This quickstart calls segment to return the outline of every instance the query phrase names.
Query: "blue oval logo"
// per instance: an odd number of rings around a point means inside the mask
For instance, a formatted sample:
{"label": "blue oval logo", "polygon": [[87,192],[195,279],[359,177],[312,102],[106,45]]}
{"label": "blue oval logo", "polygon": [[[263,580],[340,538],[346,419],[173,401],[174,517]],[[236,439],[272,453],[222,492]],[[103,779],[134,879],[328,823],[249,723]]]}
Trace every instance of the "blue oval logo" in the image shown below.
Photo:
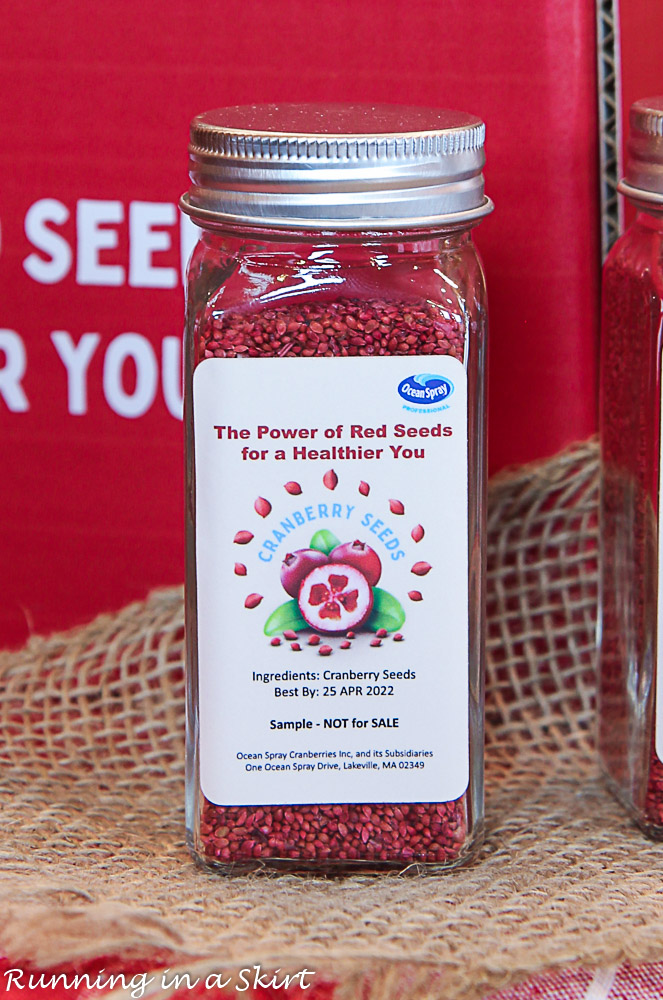
{"label": "blue oval logo", "polygon": [[424,373],[407,377],[398,386],[398,394],[408,402],[424,406],[438,403],[448,398],[454,392],[454,385],[450,380],[440,375],[428,373]]}

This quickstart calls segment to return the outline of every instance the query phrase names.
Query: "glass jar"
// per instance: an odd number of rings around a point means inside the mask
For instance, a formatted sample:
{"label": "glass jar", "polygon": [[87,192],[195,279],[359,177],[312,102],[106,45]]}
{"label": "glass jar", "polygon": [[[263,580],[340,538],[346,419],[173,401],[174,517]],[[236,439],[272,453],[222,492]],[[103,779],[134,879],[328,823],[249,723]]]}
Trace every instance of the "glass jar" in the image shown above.
{"label": "glass jar", "polygon": [[484,370],[486,327],[484,280],[470,230],[492,207],[482,188],[484,124],[467,114],[402,107],[276,105],[218,110],[194,118],[191,129],[190,189],[181,206],[202,229],[189,266],[185,392],[187,463],[187,644],[188,654],[187,825],[189,847],[200,864],[232,872],[259,868],[329,872],[447,869],[465,861],[477,847],[482,827],[485,454]]}
{"label": "glass jar", "polygon": [[661,584],[663,533],[659,532],[661,506],[661,332],[663,288],[663,97],[638,101],[631,107],[627,175],[619,188],[639,210],[635,221],[614,245],[604,265],[601,364],[601,589],[599,639],[600,663],[599,706],[599,748],[602,764],[611,786],[644,831],[653,837],[663,838],[663,686],[658,676],[663,618],[663,588]]}

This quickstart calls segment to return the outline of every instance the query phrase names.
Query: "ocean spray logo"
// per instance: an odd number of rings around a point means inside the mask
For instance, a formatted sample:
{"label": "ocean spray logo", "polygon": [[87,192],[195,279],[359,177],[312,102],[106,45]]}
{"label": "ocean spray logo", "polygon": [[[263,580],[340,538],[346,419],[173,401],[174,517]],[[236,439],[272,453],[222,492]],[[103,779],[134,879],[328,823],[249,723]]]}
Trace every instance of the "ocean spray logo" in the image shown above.
{"label": "ocean spray logo", "polygon": [[424,373],[407,377],[398,386],[398,394],[409,403],[421,406],[426,406],[439,403],[447,399],[454,392],[454,385],[450,380],[440,375],[429,373]]}

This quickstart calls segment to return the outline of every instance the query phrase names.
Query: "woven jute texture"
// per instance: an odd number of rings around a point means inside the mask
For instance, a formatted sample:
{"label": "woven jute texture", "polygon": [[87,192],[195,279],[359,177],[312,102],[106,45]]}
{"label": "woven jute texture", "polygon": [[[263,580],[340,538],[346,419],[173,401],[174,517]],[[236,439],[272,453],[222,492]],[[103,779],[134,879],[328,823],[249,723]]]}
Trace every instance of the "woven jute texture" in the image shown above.
{"label": "woven jute texture", "polygon": [[490,489],[487,714],[487,838],[476,864],[443,877],[359,877],[337,880],[292,876],[221,877],[196,870],[185,848],[183,825],[183,606],[181,590],[165,591],[68,634],[31,640],[21,652],[0,655],[0,824],[0,948],[13,959],[44,967],[114,954],[153,961],[158,951],[174,969],[230,972],[257,964],[294,973],[305,968],[338,983],[335,998],[476,1000],[493,990],[547,968],[663,959],[663,848],[645,840],[613,801],[598,776],[592,748],[597,567],[597,450],[591,441],[538,466],[516,470],[493,481]]}

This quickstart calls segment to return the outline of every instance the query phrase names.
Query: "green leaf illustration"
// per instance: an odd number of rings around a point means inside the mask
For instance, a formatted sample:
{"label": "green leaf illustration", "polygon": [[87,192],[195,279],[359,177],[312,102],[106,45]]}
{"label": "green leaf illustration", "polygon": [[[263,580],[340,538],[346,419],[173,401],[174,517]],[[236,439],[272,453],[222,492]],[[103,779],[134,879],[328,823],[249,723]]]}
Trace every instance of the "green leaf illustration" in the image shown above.
{"label": "green leaf illustration", "polygon": [[379,588],[373,587],[373,606],[371,614],[366,623],[366,627],[372,630],[383,628],[390,632],[394,632],[401,628],[405,621],[406,615],[402,606],[398,600],[389,593]]}
{"label": "green leaf illustration", "polygon": [[286,602],[275,609],[268,618],[264,626],[264,634],[269,637],[275,636],[288,629],[295,631],[308,628],[307,624],[301,614],[296,600],[293,599]]}
{"label": "green leaf illustration", "polygon": [[310,544],[310,548],[320,551],[328,555],[335,548],[341,544],[339,539],[330,531],[326,529],[321,529],[313,534]]}

